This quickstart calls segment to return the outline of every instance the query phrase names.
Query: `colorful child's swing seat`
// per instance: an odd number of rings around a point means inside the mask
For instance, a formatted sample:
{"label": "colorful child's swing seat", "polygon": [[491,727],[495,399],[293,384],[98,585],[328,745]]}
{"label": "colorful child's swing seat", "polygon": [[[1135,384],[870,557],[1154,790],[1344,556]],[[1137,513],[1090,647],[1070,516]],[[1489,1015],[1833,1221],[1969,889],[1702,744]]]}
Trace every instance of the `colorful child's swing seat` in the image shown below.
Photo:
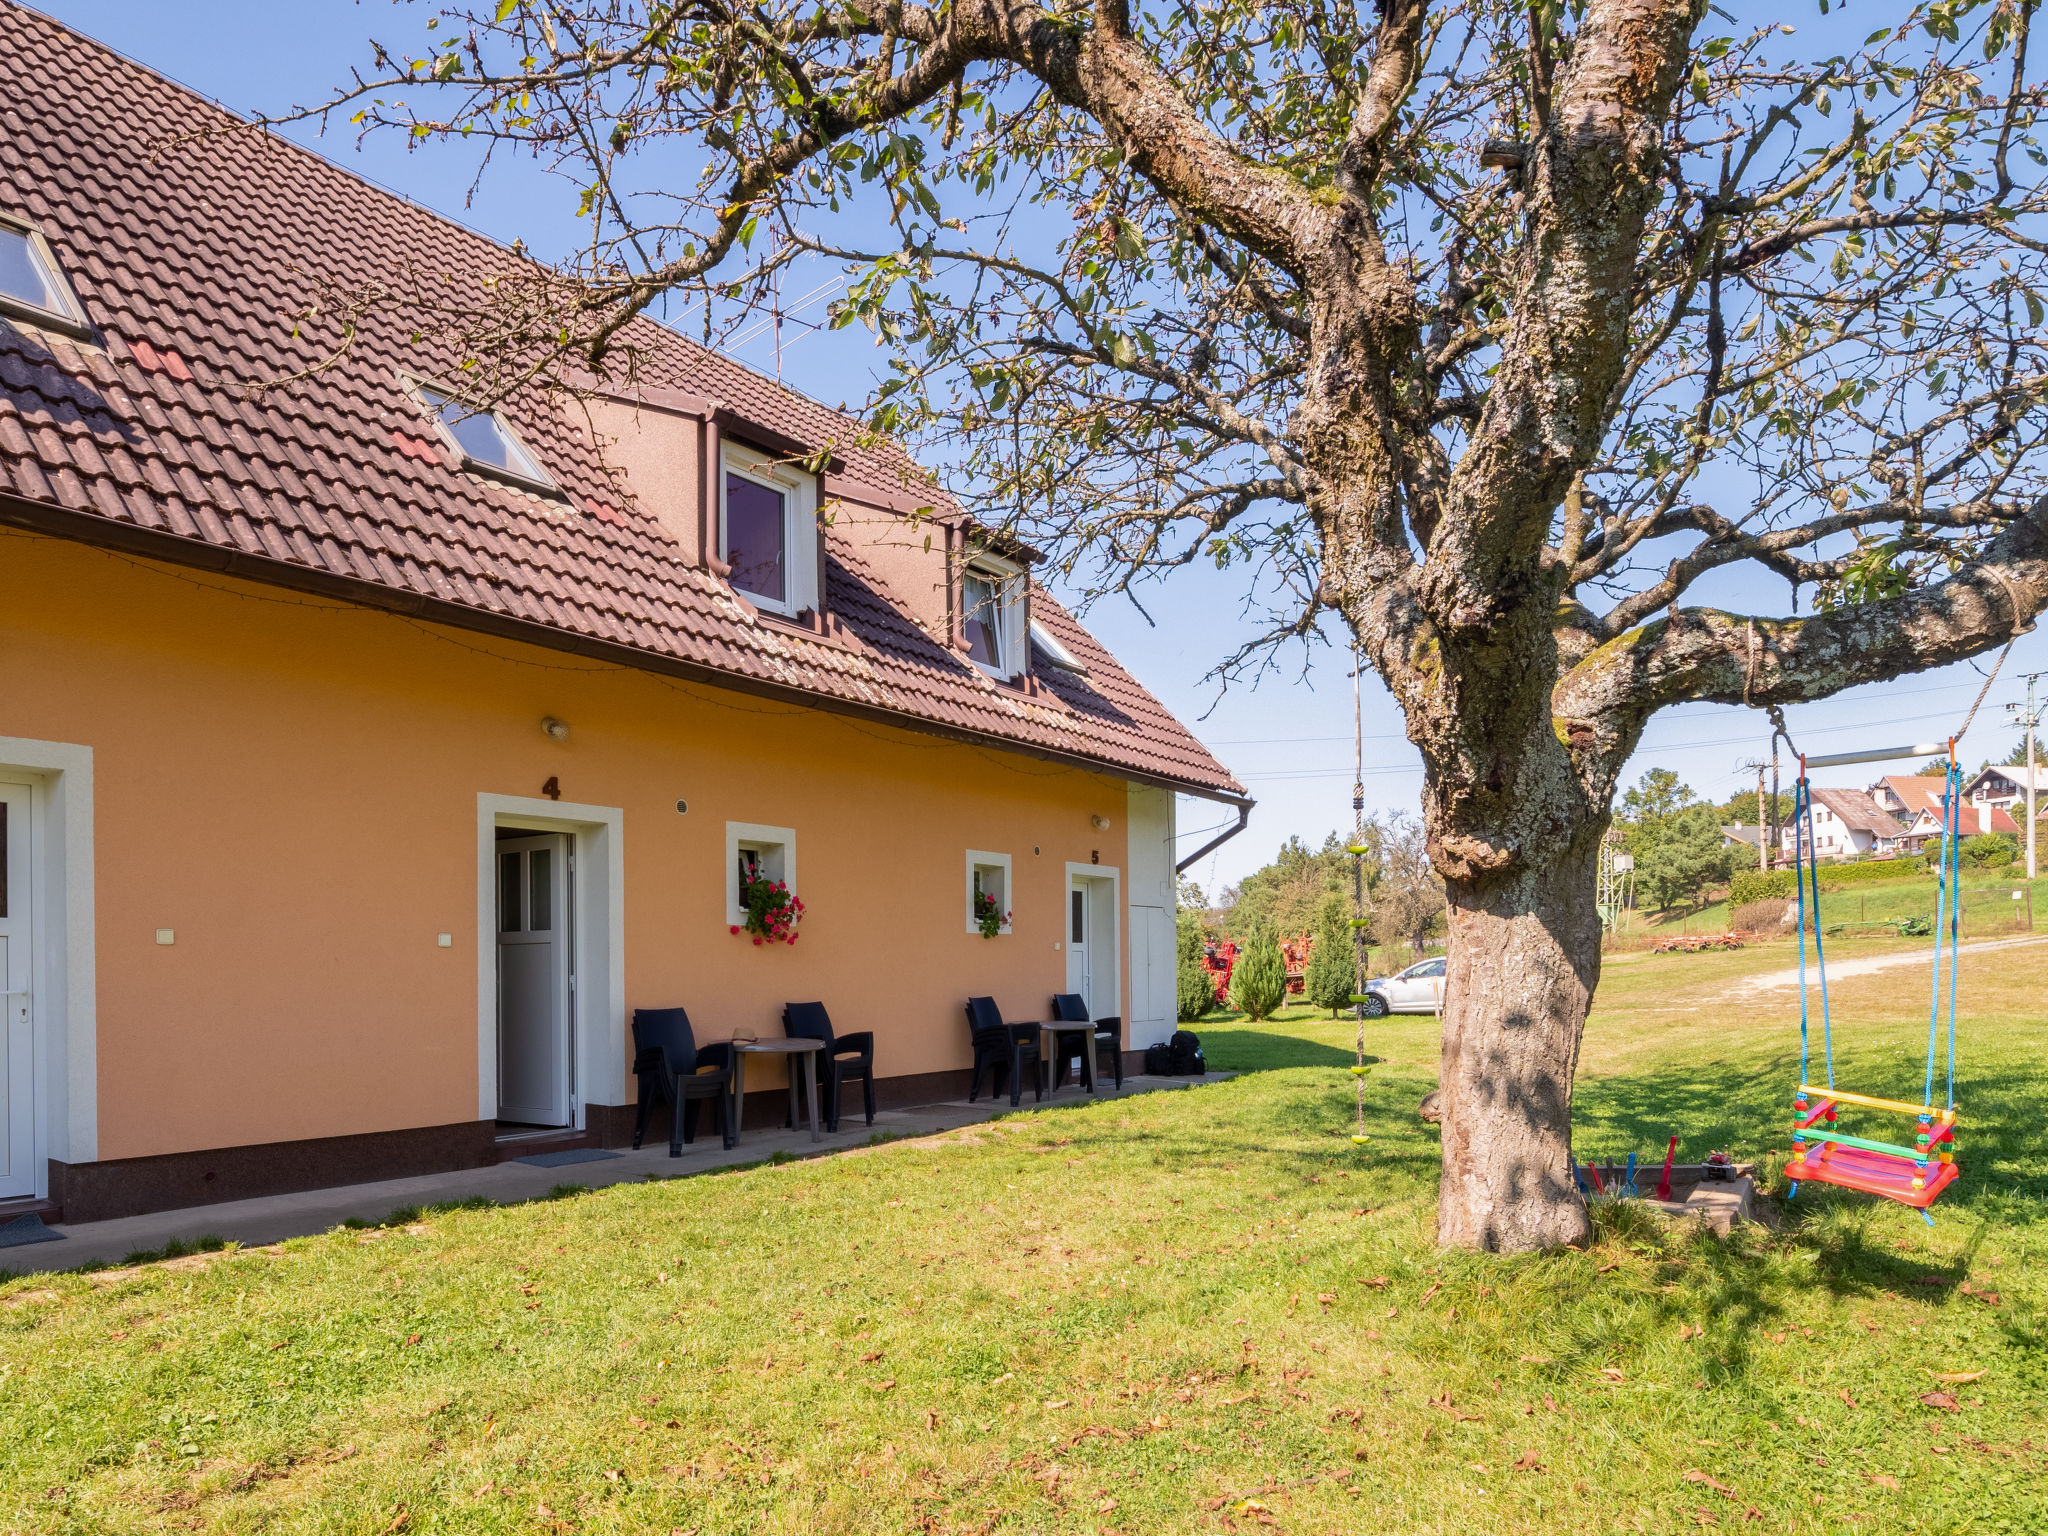
{"label": "colorful child's swing seat", "polygon": [[[1831,1023],[1819,913],[1818,869],[1813,847],[1811,797],[1804,759],[1795,791],[1795,876],[1800,923],[1801,1081],[1794,1100],[1793,1154],[1785,1170],[1794,1197],[1803,1181],[1825,1183],[1891,1200],[1916,1209],[1931,1222],[1926,1210],[1957,1177],[1954,1090],[1956,967],[1959,946],[1960,816],[1962,784],[1952,745],[1945,789],[1924,1102],[1918,1105],[1842,1091],[1833,1086]],[[1850,1135],[1835,1128],[1840,1108],[1849,1106],[1914,1116],[1917,1128],[1912,1147]],[[1808,1013],[1805,977],[1806,939],[1810,930],[1817,964],[1827,1086],[1804,1082],[1808,1059]],[[1942,986],[1942,945],[1948,942],[1947,1103],[1936,1108],[1933,1092]]]}

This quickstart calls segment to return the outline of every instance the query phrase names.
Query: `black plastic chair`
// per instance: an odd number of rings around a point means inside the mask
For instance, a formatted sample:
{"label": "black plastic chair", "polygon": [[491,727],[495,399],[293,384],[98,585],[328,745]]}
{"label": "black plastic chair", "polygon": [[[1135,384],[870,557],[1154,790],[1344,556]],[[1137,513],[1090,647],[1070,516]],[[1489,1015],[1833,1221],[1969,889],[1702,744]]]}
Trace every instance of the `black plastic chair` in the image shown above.
{"label": "black plastic chair", "polygon": [[825,1048],[814,1053],[827,1130],[836,1133],[839,1128],[842,1084],[857,1079],[862,1083],[866,1125],[873,1126],[876,1110],[874,1079],[874,1037],[871,1030],[836,1036],[824,1004],[818,1002],[787,1004],[782,1014],[786,1037],[822,1040]]}
{"label": "black plastic chair", "polygon": [[631,1019],[636,1053],[633,1069],[638,1079],[638,1102],[632,1147],[640,1148],[653,1104],[658,1098],[669,1102],[671,1115],[670,1156],[680,1157],[682,1143],[694,1141],[700,1102],[713,1100],[724,1147],[729,1150],[735,1146],[735,1125],[730,1103],[734,1058],[729,1042],[698,1046],[685,1009],[679,1008],[637,1009]]}
{"label": "black plastic chair", "polygon": [[[1118,1015],[1093,1020],[1097,1076],[1106,1062],[1118,1090],[1123,1086],[1122,1020]],[[1088,1022],[1090,1017],[1086,1001],[1080,994],[1056,994],[1053,999],[1054,1018],[1062,1022]],[[1056,1065],[1055,1080],[1064,1082],[1068,1065],[1074,1058],[1070,1047],[1062,1044],[1060,1062]]]}
{"label": "black plastic chair", "polygon": [[1044,1099],[1043,1065],[1039,1042],[1039,1025],[1005,1023],[993,997],[968,998],[966,1012],[974,1054],[968,1100],[973,1103],[984,1066],[989,1067],[991,1098],[1002,1091],[1004,1073],[1008,1074],[1010,1104],[1019,1106],[1026,1064],[1030,1065],[1036,1102]]}

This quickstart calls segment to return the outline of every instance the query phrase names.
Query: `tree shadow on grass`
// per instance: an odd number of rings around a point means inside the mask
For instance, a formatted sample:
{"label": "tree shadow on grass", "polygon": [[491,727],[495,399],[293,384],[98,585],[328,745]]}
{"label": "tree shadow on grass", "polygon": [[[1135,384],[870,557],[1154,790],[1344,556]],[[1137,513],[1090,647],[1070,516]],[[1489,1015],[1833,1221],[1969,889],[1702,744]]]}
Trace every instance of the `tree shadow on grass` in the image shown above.
{"label": "tree shadow on grass", "polygon": [[[1354,1064],[1354,1051],[1302,1037],[1280,1026],[1265,1029],[1220,1027],[1202,1033],[1203,1053],[1212,1069],[1240,1072],[1262,1071],[1301,1067],[1348,1067]],[[1371,1065],[1381,1058],[1368,1054],[1365,1061]]]}
{"label": "tree shadow on grass", "polygon": [[[1994,1230],[2036,1227],[2048,1216],[2048,1170],[2041,1164],[2038,1128],[2048,1116],[2048,1085],[2036,1077],[1988,1067],[1958,1076],[1962,1176],[1931,1210],[1936,1226],[1966,1237],[1962,1251],[1938,1260],[1915,1243],[1903,1250],[1893,1203],[1809,1181],[1788,1201],[1782,1171],[1790,1147],[1791,1097],[1797,1082],[1797,1056],[1789,1052],[1773,1059],[1701,1062],[1654,1072],[1586,1080],[1580,1087],[1574,1113],[1574,1148],[1580,1159],[1640,1153],[1638,1185],[1645,1185],[1643,1162],[1653,1177],[1670,1133],[1680,1135],[1679,1160],[1696,1161],[1717,1147],[1756,1163],[1764,1215],[1788,1239],[1814,1255],[1813,1283],[1842,1298],[1883,1292],[1938,1306],[1958,1302],[1979,1244]],[[1907,1102],[1921,1093],[1896,1051],[1837,1052],[1836,1080]],[[1844,1108],[1841,1125],[1851,1133],[1907,1145],[1914,1123],[1904,1116]],[[1737,1312],[1753,1310],[1742,1299],[1744,1266],[1728,1257],[1739,1249],[1707,1246],[1698,1255]]]}

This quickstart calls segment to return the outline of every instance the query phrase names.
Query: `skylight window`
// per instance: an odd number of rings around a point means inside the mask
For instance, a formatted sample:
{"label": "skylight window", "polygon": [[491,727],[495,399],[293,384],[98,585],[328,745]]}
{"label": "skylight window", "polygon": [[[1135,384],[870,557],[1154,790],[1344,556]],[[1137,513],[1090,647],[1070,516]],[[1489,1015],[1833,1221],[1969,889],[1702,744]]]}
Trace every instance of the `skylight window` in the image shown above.
{"label": "skylight window", "polygon": [[1042,623],[1034,617],[1029,624],[1030,643],[1053,666],[1085,676],[1087,669],[1059,639]]}
{"label": "skylight window", "polygon": [[91,334],[83,313],[47,243],[34,227],[0,216],[0,312],[82,337]]}
{"label": "skylight window", "polygon": [[550,494],[560,494],[558,485],[523,444],[500,412],[471,404],[438,387],[413,380],[413,392],[446,439],[462,457],[464,468]]}

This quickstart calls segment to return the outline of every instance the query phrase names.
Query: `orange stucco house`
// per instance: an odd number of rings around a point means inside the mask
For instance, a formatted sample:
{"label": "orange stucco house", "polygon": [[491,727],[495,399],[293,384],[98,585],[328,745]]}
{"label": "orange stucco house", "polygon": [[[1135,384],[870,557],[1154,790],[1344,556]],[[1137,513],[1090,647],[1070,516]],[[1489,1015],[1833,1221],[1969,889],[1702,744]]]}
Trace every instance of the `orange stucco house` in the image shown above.
{"label": "orange stucco house", "polygon": [[[1176,793],[1247,806],[1234,778],[1031,578],[1032,552],[978,528],[897,450],[862,445],[853,422],[648,322],[636,327],[637,379],[568,410],[540,401],[468,412],[400,304],[370,311],[340,359],[291,383],[335,338],[293,323],[311,293],[426,272],[474,284],[519,258],[297,149],[257,134],[186,138],[232,121],[205,101],[43,18],[0,1],[9,154],[0,163],[0,1029],[0,1201],[53,1203],[71,1221],[495,1161],[511,1126],[602,1145],[631,1135],[630,1011],[681,1003],[704,1040],[778,1034],[785,1001],[825,999],[841,1030],[875,1030],[883,1103],[955,1097],[970,1061],[962,1000],[992,993],[1012,1018],[1044,1018],[1051,993],[1079,989],[1140,1048],[1172,1030]],[[786,879],[807,907],[794,947],[732,934],[746,870]],[[977,887],[1010,915],[992,938],[973,919]]]}

